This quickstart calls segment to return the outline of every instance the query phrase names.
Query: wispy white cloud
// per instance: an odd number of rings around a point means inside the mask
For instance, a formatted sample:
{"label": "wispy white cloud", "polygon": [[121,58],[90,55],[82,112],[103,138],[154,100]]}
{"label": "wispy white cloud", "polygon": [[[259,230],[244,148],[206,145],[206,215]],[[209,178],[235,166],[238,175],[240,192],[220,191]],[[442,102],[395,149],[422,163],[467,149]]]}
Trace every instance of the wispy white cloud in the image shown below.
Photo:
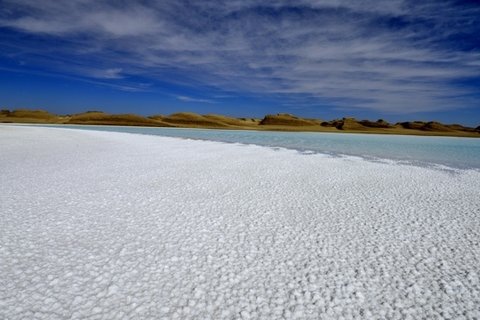
{"label": "wispy white cloud", "polygon": [[101,69],[96,69],[91,72],[92,77],[107,79],[122,79],[123,77],[121,68],[111,68],[103,70]]}
{"label": "wispy white cloud", "polygon": [[[196,2],[167,0],[147,6],[141,2],[128,2],[121,5],[117,2],[85,0],[64,1],[4,0],[5,13],[0,16],[0,26],[12,28],[28,33],[54,37],[64,41],[64,46],[55,50],[40,48],[23,48],[27,52],[35,51],[40,60],[50,64],[57,70],[69,70],[88,77],[116,80],[132,75],[184,84],[211,86],[230,91],[249,92],[254,94],[277,95],[293,101],[318,101],[341,108],[362,108],[401,113],[442,110],[479,103],[470,96],[478,93],[478,89],[454,85],[458,81],[480,77],[480,49],[461,50],[453,39],[480,21],[480,8],[476,6],[456,6],[450,1],[427,1],[420,3],[407,0],[376,1],[336,0],[299,0],[293,8],[291,2],[280,0],[267,1],[251,0],[214,1],[208,0]],[[212,103],[214,100],[177,96],[180,101]],[[60,53],[64,59],[57,59]]]}
{"label": "wispy white cloud", "polygon": [[192,102],[203,103],[207,103],[211,104],[216,102],[215,101],[208,99],[195,98],[187,96],[181,95],[176,96],[177,99],[184,102]]}

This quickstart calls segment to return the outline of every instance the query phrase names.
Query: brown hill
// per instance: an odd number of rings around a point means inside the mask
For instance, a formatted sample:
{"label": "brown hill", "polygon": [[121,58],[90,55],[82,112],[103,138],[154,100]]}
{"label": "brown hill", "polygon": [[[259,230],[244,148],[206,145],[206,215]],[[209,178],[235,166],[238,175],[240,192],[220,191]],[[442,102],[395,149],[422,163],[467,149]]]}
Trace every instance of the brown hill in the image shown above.
{"label": "brown hill", "polygon": [[20,110],[15,110],[9,113],[10,118],[11,117],[24,118],[47,119],[55,119],[58,117],[57,116],[46,111],[42,110],[32,110],[18,109]]}
{"label": "brown hill", "polygon": [[442,124],[437,122],[428,122],[423,128],[422,130],[429,131],[441,132],[445,132],[454,131],[454,130],[445,125]]}
{"label": "brown hill", "polygon": [[415,122],[404,122],[399,124],[405,129],[409,129],[425,131],[439,132],[462,131],[467,131],[468,128],[458,125],[445,125],[438,122],[430,121],[432,122],[413,121]]}
{"label": "brown hill", "polygon": [[113,125],[136,126],[171,126],[167,124],[162,122],[132,114],[109,114],[102,112],[98,112],[94,111],[78,114],[72,115],[66,123],[69,124],[77,124],[100,125]]}
{"label": "brown hill", "polygon": [[168,123],[174,126],[183,126],[181,127],[190,126],[200,127],[205,126],[215,128],[232,127],[236,128],[251,127],[255,127],[259,121],[255,119],[251,118],[236,118],[220,115],[214,114],[200,115],[195,113],[188,112],[176,113],[168,116],[160,115],[153,115],[148,118]]}
{"label": "brown hill", "polygon": [[182,126],[203,127],[207,127],[218,128],[229,127],[226,123],[203,116],[195,113],[187,112],[180,113],[175,113],[161,118],[162,121],[173,125]]}
{"label": "brown hill", "polygon": [[[323,122],[320,124],[324,127],[333,127],[339,130],[347,130],[360,131],[364,131],[368,130],[367,126],[364,126],[363,123],[369,124],[372,126],[373,122],[368,121],[368,123],[366,123],[367,121],[365,120],[359,123],[356,119],[352,118],[343,118],[341,119],[334,120],[327,122]],[[375,127],[379,129],[379,126]]]}
{"label": "brown hill", "polygon": [[281,113],[274,115],[267,115],[260,121],[259,125],[278,126],[319,126],[322,122],[319,120],[307,119],[294,116],[290,114]]}
{"label": "brown hill", "polygon": [[256,119],[238,118],[228,117],[226,116],[214,114],[208,114],[203,116],[203,117],[213,121],[221,123],[232,126],[240,126],[238,127],[247,126],[254,126],[258,124],[255,120]]}
{"label": "brown hill", "polygon": [[455,135],[476,136],[476,133],[479,132],[477,129],[463,126],[458,124],[444,124],[434,121],[429,122],[417,121],[407,122],[398,123],[394,126],[397,128],[410,129],[406,132],[413,130],[417,131],[430,132],[435,134],[438,133],[444,135]]}
{"label": "brown hill", "polygon": [[467,127],[457,124],[452,124],[450,125],[445,125],[449,128],[453,130],[460,131],[471,132],[475,132],[476,130],[475,128]]}
{"label": "brown hill", "polygon": [[415,121],[411,122],[406,122],[398,123],[402,128],[406,129],[423,130],[423,128],[426,124],[425,122],[421,121]]}
{"label": "brown hill", "polygon": [[341,123],[337,126],[336,125],[337,129],[344,130],[358,130],[362,131],[368,129],[353,118],[343,118]]}
{"label": "brown hill", "polygon": [[250,118],[239,118],[237,119],[247,122],[245,123],[250,123],[259,124],[261,120],[262,119]]}
{"label": "brown hill", "polygon": [[394,127],[387,122],[382,119],[380,119],[375,122],[367,120],[365,120],[359,121],[360,124],[366,127],[373,128],[390,128]]}
{"label": "brown hill", "polygon": [[62,122],[62,118],[43,110],[31,110],[21,109],[12,111],[6,110],[8,109],[3,109],[0,114],[0,122],[7,122],[30,123],[57,123]]}
{"label": "brown hill", "polygon": [[164,121],[162,120],[166,117],[165,116],[158,114],[157,115],[153,115],[148,117],[150,119],[156,120],[159,121]]}

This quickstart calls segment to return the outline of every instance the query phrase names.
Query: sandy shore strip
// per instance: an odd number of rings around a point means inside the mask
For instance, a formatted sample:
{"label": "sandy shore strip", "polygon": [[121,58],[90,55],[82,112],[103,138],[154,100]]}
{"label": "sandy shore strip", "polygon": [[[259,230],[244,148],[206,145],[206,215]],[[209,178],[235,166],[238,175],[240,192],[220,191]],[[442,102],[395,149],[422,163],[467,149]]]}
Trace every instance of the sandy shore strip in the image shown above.
{"label": "sandy shore strip", "polygon": [[480,172],[473,170],[442,170],[389,163],[376,163],[353,157],[341,158],[261,147],[131,134],[33,127],[0,126],[0,319],[360,319],[480,319]]}

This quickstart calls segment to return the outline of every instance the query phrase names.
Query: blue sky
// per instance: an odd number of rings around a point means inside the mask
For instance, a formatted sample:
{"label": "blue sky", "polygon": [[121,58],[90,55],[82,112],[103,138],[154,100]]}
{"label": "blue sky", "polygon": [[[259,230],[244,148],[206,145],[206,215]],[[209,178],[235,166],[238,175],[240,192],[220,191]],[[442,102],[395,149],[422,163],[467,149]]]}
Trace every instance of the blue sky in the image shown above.
{"label": "blue sky", "polygon": [[480,5],[479,1],[337,0],[262,1],[258,0],[203,1],[183,0],[146,1],[44,0],[0,0],[0,106],[6,108],[39,108],[58,113],[72,113],[94,110],[122,113],[163,114],[184,111],[258,117],[268,113],[287,112],[302,116],[330,119],[346,116],[371,119],[382,118],[392,121],[418,119],[480,125]]}

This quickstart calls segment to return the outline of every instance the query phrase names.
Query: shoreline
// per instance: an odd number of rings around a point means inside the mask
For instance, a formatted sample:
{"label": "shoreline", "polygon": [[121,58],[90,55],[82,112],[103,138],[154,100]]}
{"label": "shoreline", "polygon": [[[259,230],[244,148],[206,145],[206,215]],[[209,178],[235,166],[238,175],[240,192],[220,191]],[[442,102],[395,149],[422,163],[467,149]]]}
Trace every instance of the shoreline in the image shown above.
{"label": "shoreline", "polygon": [[[329,132],[293,132],[279,132],[248,130],[224,130],[225,134],[220,133],[216,130],[197,128],[158,128],[134,126],[74,125],[11,124],[11,127],[43,128],[65,130],[77,130],[86,132],[111,133],[119,133],[197,141],[216,142],[224,144],[239,144],[243,146],[251,145],[273,149],[282,149],[294,151],[303,154],[317,154],[338,157],[357,157],[368,161],[393,162],[405,165],[436,168],[444,168],[448,170],[480,170],[480,165],[474,160],[475,154],[456,156],[465,152],[465,148],[474,148],[478,150],[479,145],[475,144],[475,140],[448,136],[411,136],[413,140],[406,140],[404,135],[361,134],[345,132],[341,135],[329,134]],[[423,152],[411,145],[415,141],[431,152]],[[444,152],[438,141],[451,146]],[[380,147],[386,144],[391,147]],[[359,142],[361,148],[356,147]],[[3,127],[9,127],[5,123]],[[333,147],[335,143],[339,147]]]}
{"label": "shoreline", "polygon": [[339,130],[312,130],[290,129],[258,128],[228,128],[200,127],[196,126],[188,127],[187,126],[177,127],[150,126],[132,125],[102,124],[77,124],[59,123],[37,122],[0,122],[0,125],[50,126],[68,126],[91,127],[99,126],[100,127],[116,127],[129,128],[129,127],[140,128],[179,129],[196,130],[234,131],[261,132],[297,133],[317,133],[334,134],[377,135],[400,136],[432,137],[470,138],[476,139],[480,138],[480,134],[457,133],[427,132],[415,130],[415,132],[401,132],[375,131]]}

